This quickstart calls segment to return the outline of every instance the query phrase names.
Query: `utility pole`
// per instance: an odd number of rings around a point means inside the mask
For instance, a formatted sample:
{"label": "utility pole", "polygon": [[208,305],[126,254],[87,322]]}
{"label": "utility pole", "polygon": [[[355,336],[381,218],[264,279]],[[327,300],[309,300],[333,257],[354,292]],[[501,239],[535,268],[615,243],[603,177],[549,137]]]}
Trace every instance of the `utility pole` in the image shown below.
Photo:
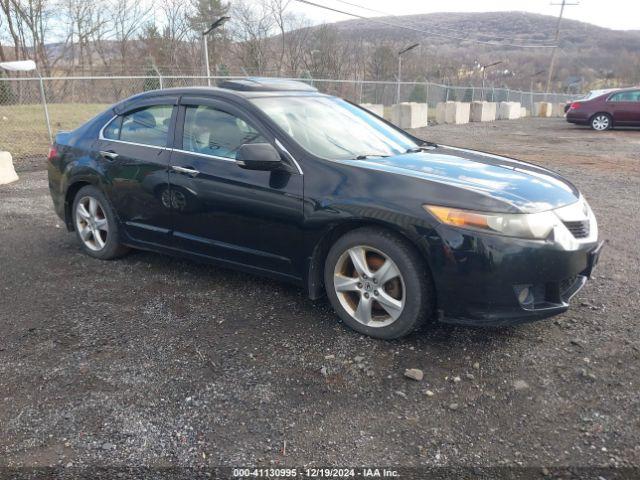
{"label": "utility pole", "polygon": [[479,67],[482,73],[482,95],[481,97],[482,101],[485,101],[485,87],[486,73],[486,69],[503,63],[502,61],[498,61],[488,64],[478,64]]}
{"label": "utility pole", "polygon": [[561,22],[563,15],[565,6],[574,6],[579,5],[579,2],[572,3],[568,3],[567,0],[562,0],[562,3],[551,3],[551,5],[558,5],[561,7],[556,26],[555,39],[555,45],[553,49],[549,67],[545,93],[549,94],[553,74],[556,58],[560,34],[560,28]]}
{"label": "utility pole", "polygon": [[416,43],[409,46],[398,52],[398,67],[397,82],[396,103],[399,104],[400,102],[401,74],[402,62],[402,55],[407,52],[419,46],[419,43]]}
{"label": "utility pole", "polygon": [[214,22],[211,25],[206,31],[202,33],[203,45],[203,52],[204,56],[207,81],[208,86],[211,86],[209,59],[208,51],[207,36],[214,30],[222,25],[231,18],[227,16],[223,16],[218,19]]}

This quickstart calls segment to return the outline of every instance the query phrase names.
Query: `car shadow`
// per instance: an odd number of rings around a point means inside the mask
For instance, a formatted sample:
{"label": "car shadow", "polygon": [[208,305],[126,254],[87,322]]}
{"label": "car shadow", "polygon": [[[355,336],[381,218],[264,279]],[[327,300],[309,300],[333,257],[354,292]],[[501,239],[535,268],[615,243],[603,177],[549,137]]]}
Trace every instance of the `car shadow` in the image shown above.
{"label": "car shadow", "polygon": [[[529,324],[505,327],[484,327],[453,325],[432,320],[427,322],[423,327],[404,338],[390,341],[381,340],[365,337],[343,325],[326,297],[314,300],[308,298],[301,287],[284,282],[256,275],[247,274],[221,266],[149,252],[133,250],[131,254],[121,259],[133,267],[139,263],[145,263],[164,277],[177,274],[190,277],[195,290],[204,290],[213,283],[217,292],[222,285],[224,290],[221,294],[230,302],[240,308],[246,307],[246,296],[244,292],[273,292],[272,296],[264,300],[275,302],[270,307],[286,305],[286,309],[269,328],[279,329],[279,334],[286,338],[302,321],[303,328],[309,330],[309,335],[335,335],[334,330],[338,323],[353,338],[367,338],[368,341],[385,343],[391,346],[400,344],[421,349],[437,346],[456,348],[484,349],[490,347],[495,348],[515,337],[521,337],[529,332]],[[239,322],[248,327],[253,321],[249,318]],[[251,317],[252,311],[242,314]],[[241,292],[237,289],[241,283]],[[253,312],[257,318],[259,313]]]}

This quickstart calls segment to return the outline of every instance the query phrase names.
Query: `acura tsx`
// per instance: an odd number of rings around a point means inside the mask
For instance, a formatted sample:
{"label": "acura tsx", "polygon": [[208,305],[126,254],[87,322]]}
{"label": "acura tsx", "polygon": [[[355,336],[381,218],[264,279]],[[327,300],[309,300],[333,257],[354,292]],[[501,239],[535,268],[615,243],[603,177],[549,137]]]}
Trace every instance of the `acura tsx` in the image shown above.
{"label": "acura tsx", "polygon": [[430,319],[469,325],[505,325],[545,318],[566,311],[570,300],[584,285],[597,262],[601,246],[596,220],[586,200],[570,182],[548,169],[501,156],[428,142],[415,137],[362,108],[298,82],[270,79],[226,80],[217,88],[181,88],[145,92],[120,102],[73,131],[58,133],[48,155],[49,185],[55,209],[88,255],[105,260],[119,257],[132,248],[175,254],[300,284],[312,300],[326,295],[340,318],[351,328],[373,337],[391,339],[409,334]]}

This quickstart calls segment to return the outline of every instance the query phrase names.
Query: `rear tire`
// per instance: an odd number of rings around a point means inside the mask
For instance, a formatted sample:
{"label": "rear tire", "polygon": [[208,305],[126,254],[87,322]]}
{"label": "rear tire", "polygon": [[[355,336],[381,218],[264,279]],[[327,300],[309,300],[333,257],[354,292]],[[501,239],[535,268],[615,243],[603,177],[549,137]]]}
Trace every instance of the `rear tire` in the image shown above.
{"label": "rear tire", "polygon": [[381,339],[396,339],[407,335],[421,327],[432,315],[434,308],[434,289],[425,261],[412,245],[400,236],[381,228],[367,227],[349,232],[337,240],[330,250],[325,261],[324,280],[326,292],[333,307],[345,324],[362,334]]}
{"label": "rear tire", "polygon": [[127,253],[129,249],[120,243],[118,226],[114,212],[106,196],[97,188],[93,186],[85,186],[78,191],[74,199],[72,210],[74,229],[84,251],[89,255],[98,259],[107,260],[118,258]]}
{"label": "rear tire", "polygon": [[605,113],[598,113],[592,116],[590,121],[590,125],[593,130],[599,131],[603,131],[611,129],[613,127],[613,123],[612,118],[609,114]]}

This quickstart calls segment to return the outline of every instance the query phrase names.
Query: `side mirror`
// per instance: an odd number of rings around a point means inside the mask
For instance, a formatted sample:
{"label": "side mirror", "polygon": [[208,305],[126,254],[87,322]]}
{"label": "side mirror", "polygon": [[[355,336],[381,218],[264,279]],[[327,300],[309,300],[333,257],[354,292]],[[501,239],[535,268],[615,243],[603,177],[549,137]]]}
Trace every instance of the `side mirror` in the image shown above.
{"label": "side mirror", "polygon": [[236,163],[242,168],[253,170],[259,170],[272,171],[278,169],[282,166],[280,155],[276,149],[270,143],[256,143],[252,144],[243,144],[238,150],[236,154]]}

